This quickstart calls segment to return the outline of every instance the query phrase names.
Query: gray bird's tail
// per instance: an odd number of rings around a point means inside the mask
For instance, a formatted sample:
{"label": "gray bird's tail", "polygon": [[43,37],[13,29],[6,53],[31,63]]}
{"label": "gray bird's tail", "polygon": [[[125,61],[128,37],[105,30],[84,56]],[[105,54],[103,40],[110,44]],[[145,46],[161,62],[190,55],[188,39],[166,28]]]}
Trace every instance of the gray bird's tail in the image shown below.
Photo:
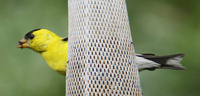
{"label": "gray bird's tail", "polygon": [[158,66],[151,66],[151,67],[149,66],[141,70],[145,70],[145,69],[153,71],[153,70],[158,69],[168,69],[181,70],[185,70],[186,68],[180,64],[180,62],[185,55],[186,54],[179,54],[169,55],[161,56],[157,56],[153,54],[136,54],[137,57],[139,57],[149,60],[158,64],[160,65]]}

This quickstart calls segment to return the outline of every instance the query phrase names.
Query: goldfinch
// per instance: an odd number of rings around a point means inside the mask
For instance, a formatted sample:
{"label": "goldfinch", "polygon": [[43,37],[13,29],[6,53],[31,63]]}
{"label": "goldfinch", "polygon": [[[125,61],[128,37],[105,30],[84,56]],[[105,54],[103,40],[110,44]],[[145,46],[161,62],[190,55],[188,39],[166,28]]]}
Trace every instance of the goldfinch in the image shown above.
{"label": "goldfinch", "polygon": [[[65,76],[66,72],[68,47],[68,38],[62,38],[58,36],[52,32],[46,29],[36,29],[27,33],[22,40],[18,42],[18,48],[24,49],[22,48],[28,48],[38,53],[44,59],[51,69]],[[163,69],[170,69],[181,70],[185,70],[185,66],[184,68],[179,62],[183,59],[181,58],[184,57],[184,54],[179,54],[164,56],[156,56],[153,54],[136,54],[136,61],[135,59],[139,71],[146,70],[154,70],[158,68]]]}
{"label": "goldfinch", "polygon": [[145,70],[154,71],[156,69],[168,69],[181,70],[185,70],[186,68],[181,65],[180,62],[185,55],[186,54],[179,54],[169,55],[161,56],[157,56],[153,54],[136,54],[136,60],[135,60],[138,67],[139,71]]}
{"label": "goldfinch", "polygon": [[21,41],[19,41],[19,45],[18,48],[29,48],[34,51],[41,55],[44,60],[46,61],[50,68],[59,73],[63,75],[65,75],[66,70],[66,66],[68,45],[68,38],[62,38],[58,36],[52,32],[48,30],[44,29],[36,29],[27,33]]}

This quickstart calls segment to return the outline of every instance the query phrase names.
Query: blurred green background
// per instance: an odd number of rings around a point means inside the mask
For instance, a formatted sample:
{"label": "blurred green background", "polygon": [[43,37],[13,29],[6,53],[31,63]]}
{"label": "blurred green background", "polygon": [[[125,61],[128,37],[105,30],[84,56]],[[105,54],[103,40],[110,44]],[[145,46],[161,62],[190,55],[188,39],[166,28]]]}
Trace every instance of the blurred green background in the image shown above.
{"label": "blurred green background", "polygon": [[[200,92],[200,58],[200,8],[198,0],[127,0],[128,11],[134,45],[136,53],[154,53],[158,55],[167,55],[177,53],[185,53],[186,55],[182,62],[182,64],[188,69],[184,71],[168,70],[144,71],[140,73],[140,77],[143,94],[145,96],[199,96]],[[16,48],[17,41],[21,40],[26,33],[33,29],[40,28],[46,28],[54,32],[60,36],[65,37],[67,36],[68,25],[67,20],[67,0],[0,0],[0,43],[1,47],[0,54],[0,96],[65,96],[65,77],[51,70],[43,59],[33,51],[25,49],[21,51],[20,49]]]}

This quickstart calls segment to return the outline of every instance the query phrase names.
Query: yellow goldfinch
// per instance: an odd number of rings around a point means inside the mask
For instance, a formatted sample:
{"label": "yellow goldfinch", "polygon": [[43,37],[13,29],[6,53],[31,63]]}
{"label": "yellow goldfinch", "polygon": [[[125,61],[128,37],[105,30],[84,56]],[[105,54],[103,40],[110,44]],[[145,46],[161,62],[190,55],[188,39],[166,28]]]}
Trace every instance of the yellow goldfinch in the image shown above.
{"label": "yellow goldfinch", "polygon": [[35,29],[26,34],[24,38],[20,41],[19,40],[19,44],[18,48],[29,48],[41,55],[44,60],[46,61],[50,68],[59,73],[63,75],[67,74],[66,73],[66,67],[68,44],[68,38],[62,38],[58,36],[52,32],[46,29]]}
{"label": "yellow goldfinch", "polygon": [[[41,55],[44,60],[46,61],[50,68],[59,73],[63,75],[67,74],[66,73],[67,54],[68,52],[68,38],[62,38],[58,36],[52,32],[46,29],[36,29],[27,33],[22,40],[17,43],[19,44],[18,48],[29,48]],[[184,54],[178,54],[163,56],[156,56],[153,54],[136,54],[136,62],[139,71],[144,70],[166,69],[185,70],[185,67],[184,67],[179,63],[182,59],[183,56],[184,58]]]}

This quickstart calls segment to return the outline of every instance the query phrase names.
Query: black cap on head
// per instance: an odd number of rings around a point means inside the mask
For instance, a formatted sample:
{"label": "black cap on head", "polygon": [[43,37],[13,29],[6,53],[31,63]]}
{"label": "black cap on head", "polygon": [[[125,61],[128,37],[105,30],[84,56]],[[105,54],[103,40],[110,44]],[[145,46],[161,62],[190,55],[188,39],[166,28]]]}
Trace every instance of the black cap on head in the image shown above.
{"label": "black cap on head", "polygon": [[34,37],[34,35],[32,33],[35,31],[40,30],[40,28],[36,29],[35,29],[27,33],[24,37],[26,40],[29,39],[33,39]]}

